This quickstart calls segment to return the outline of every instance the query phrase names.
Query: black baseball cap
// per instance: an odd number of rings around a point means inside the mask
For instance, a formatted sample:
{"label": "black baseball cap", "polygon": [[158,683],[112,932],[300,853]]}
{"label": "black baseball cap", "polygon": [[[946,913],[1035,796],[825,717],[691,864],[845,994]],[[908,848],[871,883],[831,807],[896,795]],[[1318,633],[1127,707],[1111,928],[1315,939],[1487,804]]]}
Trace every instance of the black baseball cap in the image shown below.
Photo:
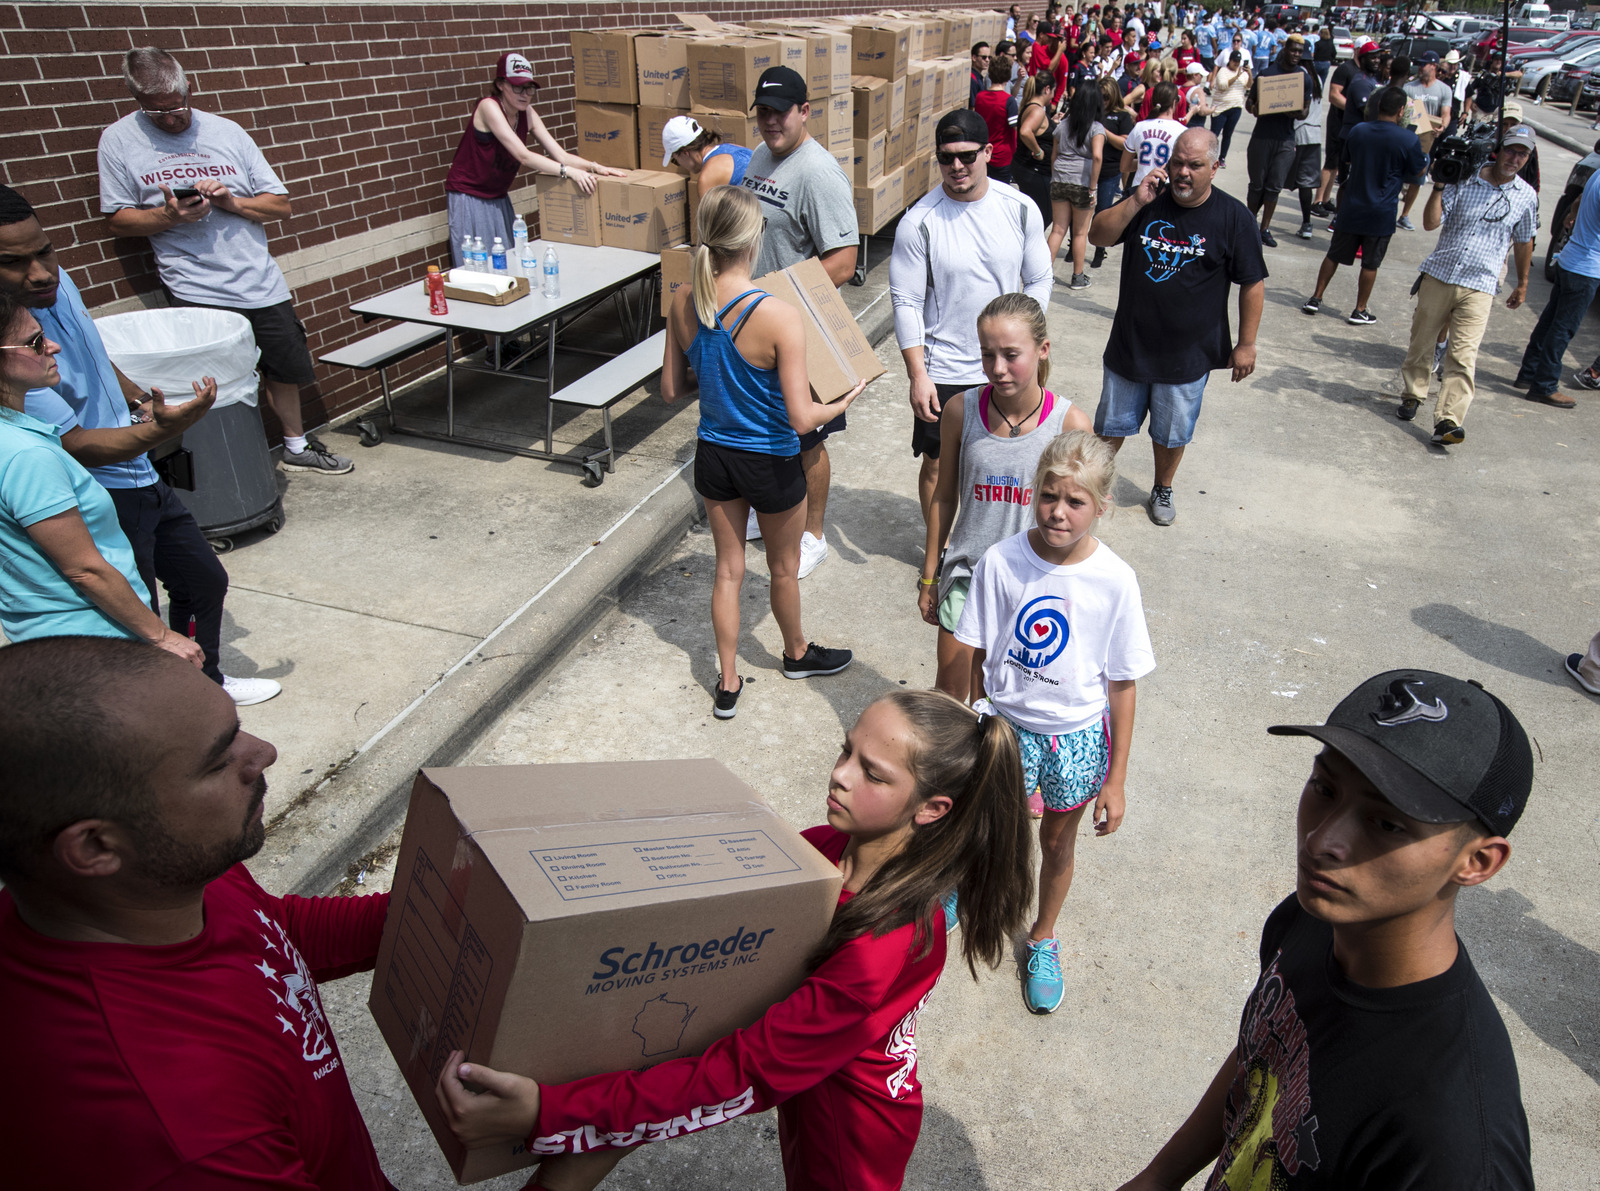
{"label": "black baseball cap", "polygon": [[985,119],[972,109],[961,108],[952,110],[939,119],[935,131],[935,145],[940,146],[949,143],[975,143],[981,146],[989,144],[989,130]]}
{"label": "black baseball cap", "polygon": [[1439,54],[1431,50],[1423,52],[1418,59],[1419,64],[1439,64],[1441,60]]}
{"label": "black baseball cap", "polygon": [[1339,751],[1401,812],[1422,822],[1447,823],[1479,820],[1495,835],[1507,836],[1519,819],[1532,789],[1533,756],[1526,733],[1505,704],[1475,681],[1464,681],[1427,670],[1394,670],[1369,678],[1343,699],[1322,725],[1278,725],[1267,728],[1270,734],[1310,736]]}
{"label": "black baseball cap", "polygon": [[807,84],[804,78],[791,68],[777,65],[763,72],[758,82],[752,107],[763,106],[783,111],[808,102]]}

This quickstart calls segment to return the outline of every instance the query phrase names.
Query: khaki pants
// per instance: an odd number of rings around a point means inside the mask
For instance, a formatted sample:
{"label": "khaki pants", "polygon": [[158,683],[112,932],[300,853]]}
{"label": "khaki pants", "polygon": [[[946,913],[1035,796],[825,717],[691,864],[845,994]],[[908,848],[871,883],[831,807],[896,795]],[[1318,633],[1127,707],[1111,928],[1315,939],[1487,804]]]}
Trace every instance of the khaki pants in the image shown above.
{"label": "khaki pants", "polygon": [[1443,283],[1427,274],[1422,274],[1408,352],[1402,367],[1403,397],[1424,401],[1427,395],[1435,348],[1441,331],[1448,327],[1449,341],[1443,365],[1441,385],[1435,412],[1435,422],[1448,420],[1462,426],[1473,395],[1476,357],[1487,323],[1494,295],[1462,286]]}
{"label": "khaki pants", "polygon": [[1590,643],[1586,653],[1577,668],[1584,680],[1594,686],[1600,686],[1600,633],[1597,633]]}

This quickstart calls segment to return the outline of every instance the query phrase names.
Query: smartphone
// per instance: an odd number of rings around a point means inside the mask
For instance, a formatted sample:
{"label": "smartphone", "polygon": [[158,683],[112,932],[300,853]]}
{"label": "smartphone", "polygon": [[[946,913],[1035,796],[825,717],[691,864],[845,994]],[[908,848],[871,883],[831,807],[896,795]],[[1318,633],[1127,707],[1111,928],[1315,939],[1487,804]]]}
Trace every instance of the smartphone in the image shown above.
{"label": "smartphone", "polygon": [[174,198],[181,201],[191,200],[200,197],[200,193],[197,189],[191,188],[178,188],[173,190]]}

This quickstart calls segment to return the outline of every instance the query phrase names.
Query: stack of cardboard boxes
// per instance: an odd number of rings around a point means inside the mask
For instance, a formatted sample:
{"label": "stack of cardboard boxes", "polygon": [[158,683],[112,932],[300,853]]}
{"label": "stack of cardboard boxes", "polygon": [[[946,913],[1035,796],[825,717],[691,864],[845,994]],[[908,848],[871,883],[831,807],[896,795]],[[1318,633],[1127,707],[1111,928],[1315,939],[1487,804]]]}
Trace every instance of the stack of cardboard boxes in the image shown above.
{"label": "stack of cardboard boxes", "polygon": [[928,191],[939,176],[932,162],[934,125],[942,112],[967,105],[970,44],[1003,37],[1005,14],[997,11],[886,12],[855,17],[772,20],[730,25],[688,15],[681,30],[615,30],[573,33],[578,153],[602,164],[633,171],[626,180],[604,180],[593,195],[584,195],[573,182],[539,178],[542,233],[546,239],[658,252],[693,239],[694,184],[662,164],[662,127],[674,116],[687,114],[731,143],[753,148],[761,142],[750,110],[757,80],[769,66],[788,65],[808,80],[811,135],[835,157],[852,181],[861,233],[875,233]]}

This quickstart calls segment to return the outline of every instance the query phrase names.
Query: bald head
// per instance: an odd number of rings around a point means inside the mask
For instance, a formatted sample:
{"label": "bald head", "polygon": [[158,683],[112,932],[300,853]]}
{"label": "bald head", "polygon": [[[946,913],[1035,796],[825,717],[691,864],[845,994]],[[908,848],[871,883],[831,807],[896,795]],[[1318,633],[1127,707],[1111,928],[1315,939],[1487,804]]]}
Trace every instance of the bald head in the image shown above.
{"label": "bald head", "polygon": [[1167,164],[1166,169],[1174,201],[1184,207],[1197,207],[1208,199],[1219,160],[1219,139],[1208,130],[1196,127],[1188,129],[1177,138]]}
{"label": "bald head", "polygon": [[1209,162],[1215,164],[1220,158],[1220,141],[1214,133],[1203,127],[1191,127],[1180,135],[1174,146],[1174,152],[1184,152],[1203,153]]}

